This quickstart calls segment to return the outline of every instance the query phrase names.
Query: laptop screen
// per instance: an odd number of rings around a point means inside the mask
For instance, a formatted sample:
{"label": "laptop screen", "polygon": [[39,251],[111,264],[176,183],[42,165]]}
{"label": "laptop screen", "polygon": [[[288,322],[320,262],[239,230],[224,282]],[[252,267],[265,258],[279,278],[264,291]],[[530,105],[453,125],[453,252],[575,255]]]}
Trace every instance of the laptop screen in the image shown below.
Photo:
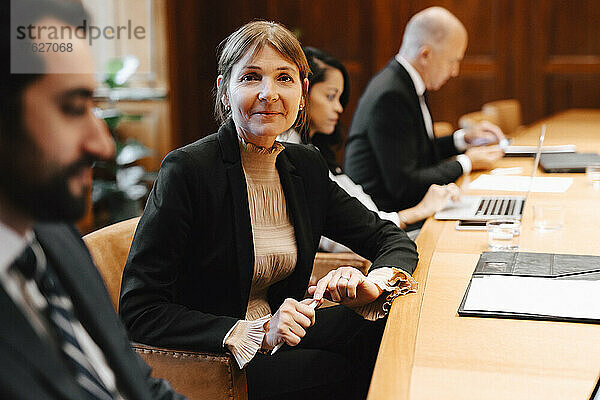
{"label": "laptop screen", "polygon": [[600,377],[599,377],[594,390],[591,395],[590,400],[600,400]]}
{"label": "laptop screen", "polygon": [[546,130],[546,126],[544,123],[541,128],[540,136],[539,137],[538,144],[534,160],[533,167],[530,177],[530,181],[528,190],[526,194],[524,204],[526,204],[533,185],[533,182],[539,165],[541,154],[542,146],[544,141]]}

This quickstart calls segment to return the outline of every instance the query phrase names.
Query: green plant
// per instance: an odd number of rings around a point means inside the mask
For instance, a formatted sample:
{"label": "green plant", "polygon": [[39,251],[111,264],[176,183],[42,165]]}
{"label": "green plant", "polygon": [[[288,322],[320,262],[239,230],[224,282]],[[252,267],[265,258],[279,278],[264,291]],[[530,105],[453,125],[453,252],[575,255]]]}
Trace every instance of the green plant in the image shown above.
{"label": "green plant", "polygon": [[116,149],[115,157],[108,161],[98,162],[95,167],[95,176],[92,189],[92,200],[94,207],[95,220],[97,225],[103,225],[110,224],[139,215],[142,205],[142,201],[148,192],[148,184],[154,180],[154,173],[148,173],[141,165],[135,165],[136,162],[151,155],[152,151],[136,140],[128,139],[124,142],[119,139],[116,128],[119,122],[125,117],[116,109],[100,110],[99,112],[108,125],[114,140]]}
{"label": "green plant", "polygon": [[[103,110],[97,109],[97,116],[105,121],[115,143],[116,152],[113,159],[96,163],[94,171],[94,179],[92,189],[92,201],[94,209],[94,216],[97,227],[114,223],[140,214],[143,200],[147,194],[149,185],[155,178],[154,173],[149,173],[141,166],[135,164],[140,160],[151,155],[152,151],[139,142],[130,138],[123,142],[119,136],[118,125],[123,119],[136,120],[142,117],[137,115],[125,115],[115,107],[116,101],[112,100],[108,109]],[[127,81],[135,72],[139,64],[139,60],[133,56],[126,56],[121,58],[110,60],[107,66],[104,83],[111,89],[126,85]]]}
{"label": "green plant", "polygon": [[115,88],[125,86],[130,77],[134,74],[140,64],[139,59],[132,55],[128,55],[123,57],[112,59],[108,62],[105,75],[104,82],[109,88]]}

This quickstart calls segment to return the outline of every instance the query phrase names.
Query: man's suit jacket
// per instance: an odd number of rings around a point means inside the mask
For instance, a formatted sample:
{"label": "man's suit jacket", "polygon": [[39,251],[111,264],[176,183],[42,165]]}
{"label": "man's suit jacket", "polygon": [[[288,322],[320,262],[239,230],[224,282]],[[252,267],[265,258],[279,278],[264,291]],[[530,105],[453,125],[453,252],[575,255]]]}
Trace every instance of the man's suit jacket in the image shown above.
{"label": "man's suit jacket", "polygon": [[[74,304],[76,315],[92,338],[104,353],[107,362],[114,372],[119,390],[128,399],[184,399],[179,395],[175,394],[166,382],[150,377],[150,369],[131,348],[125,331],[115,312],[101,277],[94,266],[89,254],[75,229],[66,225],[54,224],[43,224],[36,227],[36,236],[43,248],[48,259]],[[64,360],[55,347],[39,337],[27,318],[0,284],[0,399],[79,400],[86,398],[72,377]]]}
{"label": "man's suit jacket", "polygon": [[[164,160],[137,229],[123,275],[119,311],[132,339],[142,343],[217,352],[223,350],[223,338],[238,320],[245,318],[253,272],[254,260],[252,232],[245,179],[241,163],[239,144],[234,124],[230,119],[214,134],[170,153]],[[296,238],[298,254],[295,270],[289,277],[271,286],[267,294],[271,310],[275,312],[286,298],[302,299],[307,288],[320,236],[325,235],[344,244],[373,261],[373,267],[394,266],[412,273],[417,263],[416,247],[403,231],[390,222],[381,220],[329,179],[326,163],[314,147],[286,143],[285,148],[278,156],[276,164]]]}
{"label": "man's suit jacket", "polygon": [[459,153],[454,145],[452,135],[433,140],[428,136],[414,85],[407,71],[393,58],[385,68],[372,79],[360,99],[353,118],[345,151],[345,172],[369,194],[380,209],[386,211],[397,211],[416,205],[422,198],[431,184],[447,184],[456,180],[462,173],[462,167],[457,161],[444,159]]}

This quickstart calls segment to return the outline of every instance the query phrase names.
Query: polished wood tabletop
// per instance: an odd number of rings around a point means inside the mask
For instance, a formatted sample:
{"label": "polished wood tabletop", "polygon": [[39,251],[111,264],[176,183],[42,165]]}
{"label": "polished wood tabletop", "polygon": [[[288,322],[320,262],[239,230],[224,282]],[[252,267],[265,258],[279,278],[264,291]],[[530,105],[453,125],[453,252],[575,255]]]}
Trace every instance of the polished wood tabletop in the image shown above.
{"label": "polished wood tabletop", "polygon": [[[414,275],[420,285],[418,293],[398,298],[391,308],[375,368],[368,399],[404,399],[425,400],[436,399],[485,400],[504,399],[588,399],[600,374],[600,325],[577,323],[469,317],[458,317],[457,310],[481,252],[487,251],[487,233],[482,231],[456,231],[454,221],[436,221],[429,218],[417,239],[420,261]],[[565,193],[531,193],[525,205],[519,251],[600,255],[600,193],[587,182],[585,174],[551,174],[557,176],[573,178],[573,183]],[[544,145],[576,144],[578,152],[600,152],[600,110],[567,110],[525,128],[512,139],[514,145],[537,145],[541,124],[548,125]],[[565,222],[562,229],[555,231],[533,230],[532,206],[539,204],[559,205],[565,209]],[[522,166],[524,175],[530,174],[533,163],[531,158],[503,158],[497,167]],[[463,186],[480,174],[474,173],[458,182]],[[535,176],[548,176],[539,169]]]}

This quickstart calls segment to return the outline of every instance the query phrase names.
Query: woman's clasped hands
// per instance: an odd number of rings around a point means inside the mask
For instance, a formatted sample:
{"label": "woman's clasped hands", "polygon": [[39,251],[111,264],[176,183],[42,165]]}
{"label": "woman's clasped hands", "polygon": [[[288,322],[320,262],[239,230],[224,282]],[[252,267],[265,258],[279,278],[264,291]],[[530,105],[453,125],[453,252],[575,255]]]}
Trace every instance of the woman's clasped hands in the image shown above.
{"label": "woman's clasped hands", "polygon": [[265,328],[266,332],[263,341],[262,348],[269,350],[279,346],[284,343],[290,346],[296,346],[306,334],[308,328],[315,324],[315,310],[326,299],[348,306],[358,306],[370,303],[379,297],[383,291],[376,284],[371,281],[359,270],[353,267],[345,266],[331,271],[314,285],[308,288],[308,293],[314,297],[298,301],[288,297],[271,318]]}

